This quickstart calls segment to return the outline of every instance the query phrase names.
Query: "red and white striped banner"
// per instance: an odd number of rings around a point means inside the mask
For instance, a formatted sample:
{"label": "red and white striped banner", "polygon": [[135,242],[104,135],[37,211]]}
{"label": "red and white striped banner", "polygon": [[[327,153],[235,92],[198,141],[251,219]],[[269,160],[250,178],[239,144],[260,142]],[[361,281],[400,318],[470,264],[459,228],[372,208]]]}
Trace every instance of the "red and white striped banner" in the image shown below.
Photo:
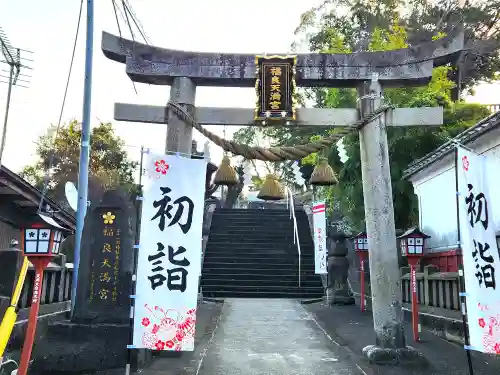
{"label": "red and white striped banner", "polygon": [[326,210],[326,204],[323,202],[318,202],[317,204],[313,205],[312,210],[313,214],[318,213],[325,212]]}

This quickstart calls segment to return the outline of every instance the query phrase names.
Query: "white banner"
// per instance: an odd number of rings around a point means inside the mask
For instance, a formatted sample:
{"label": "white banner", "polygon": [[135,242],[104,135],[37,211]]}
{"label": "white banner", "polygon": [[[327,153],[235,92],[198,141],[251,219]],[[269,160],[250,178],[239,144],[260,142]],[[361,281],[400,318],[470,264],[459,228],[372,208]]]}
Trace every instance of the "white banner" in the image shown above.
{"label": "white banner", "polygon": [[202,159],[190,159],[179,156],[150,154],[145,154],[145,165],[146,171],[143,177],[143,198],[137,276],[133,339],[133,345],[137,348],[146,348],[154,350],[185,351],[193,351],[199,277],[201,270],[202,232],[206,170],[206,161]]}
{"label": "white banner", "polygon": [[327,259],[326,236],[326,206],[325,201],[321,201],[313,204],[312,209],[313,218],[314,234],[315,260],[315,274],[327,274]]}
{"label": "white banner", "polygon": [[487,158],[458,147],[458,163],[457,174],[458,180],[460,229],[466,293],[467,313],[471,349],[486,353],[493,353],[500,354],[500,284],[496,283],[499,273],[500,262],[496,239],[490,200],[493,186],[487,184]]}

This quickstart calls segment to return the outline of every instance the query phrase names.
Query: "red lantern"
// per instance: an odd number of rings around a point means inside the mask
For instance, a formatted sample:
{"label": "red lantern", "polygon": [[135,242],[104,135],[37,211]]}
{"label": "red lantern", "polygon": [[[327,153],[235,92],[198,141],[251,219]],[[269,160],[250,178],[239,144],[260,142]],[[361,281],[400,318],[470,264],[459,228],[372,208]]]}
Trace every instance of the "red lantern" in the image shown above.
{"label": "red lantern", "polygon": [[416,276],[416,270],[421,258],[424,256],[426,241],[430,237],[415,227],[408,230],[397,238],[400,239],[401,254],[408,259],[408,261],[410,268],[410,278],[411,282],[410,285],[412,297],[412,325],[414,340],[416,341],[420,341],[419,334],[418,311],[417,283]]}
{"label": "red lantern", "polygon": [[355,251],[364,252],[368,252],[368,241],[366,232],[362,232],[360,233],[354,237],[354,243]]}
{"label": "red lantern", "polygon": [[423,258],[426,240],[431,237],[422,232],[417,228],[411,228],[397,238],[401,240],[400,241],[401,252],[404,257],[408,257],[409,262],[415,263],[409,259],[418,259]]}
{"label": "red lantern", "polygon": [[27,328],[18,371],[18,375],[26,375],[32,350],[36,330],[37,320],[40,304],[41,293],[43,284],[43,275],[45,269],[53,257],[59,254],[60,247],[63,237],[63,231],[67,231],[50,218],[43,215],[39,216],[46,222],[43,224],[35,224],[22,230],[22,235],[21,248],[23,255],[28,257],[35,269],[35,277],[33,283],[33,287],[32,298]]}

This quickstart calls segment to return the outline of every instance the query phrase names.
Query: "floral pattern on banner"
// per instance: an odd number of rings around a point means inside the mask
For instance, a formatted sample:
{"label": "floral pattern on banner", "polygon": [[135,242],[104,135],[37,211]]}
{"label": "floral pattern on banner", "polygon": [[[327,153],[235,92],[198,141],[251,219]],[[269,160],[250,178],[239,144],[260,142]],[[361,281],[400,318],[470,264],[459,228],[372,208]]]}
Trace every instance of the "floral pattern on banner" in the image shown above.
{"label": "floral pattern on banner", "polygon": [[483,333],[483,341],[484,351],[487,353],[492,353],[500,355],[500,315],[494,316],[488,316],[488,306],[482,305],[478,303],[479,310],[485,312],[485,317],[478,318],[478,326],[482,329]]}
{"label": "floral pattern on banner", "polygon": [[165,160],[158,160],[154,163],[156,172],[160,173],[164,175],[166,174],[169,169],[169,165],[167,164]]}
{"label": "floral pattern on banner", "polygon": [[169,309],[165,310],[156,305],[153,310],[147,305],[145,305],[146,310],[150,311],[149,316],[141,317],[141,324],[144,328],[144,332],[142,338],[142,343],[146,348],[154,350],[173,350],[178,351],[182,350],[183,345],[192,345],[194,342],[194,338],[196,319],[196,309],[190,309],[184,314],[174,309]]}

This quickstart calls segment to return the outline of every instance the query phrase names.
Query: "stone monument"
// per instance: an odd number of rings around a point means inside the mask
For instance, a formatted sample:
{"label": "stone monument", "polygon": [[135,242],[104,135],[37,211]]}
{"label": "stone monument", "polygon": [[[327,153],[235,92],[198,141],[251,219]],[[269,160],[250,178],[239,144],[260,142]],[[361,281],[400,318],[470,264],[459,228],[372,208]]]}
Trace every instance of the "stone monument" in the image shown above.
{"label": "stone monument", "polygon": [[[82,240],[82,254],[76,300],[71,320],[52,323],[42,345],[36,345],[34,368],[44,372],[91,372],[121,367],[125,368],[127,357],[127,347],[129,343],[130,321],[130,301],[134,254],[134,238],[133,225],[135,212],[128,194],[113,190],[105,193],[100,203],[87,213]],[[147,359],[145,351],[136,350],[135,355],[135,368]]]}
{"label": "stone monument", "polygon": [[[412,349],[406,347],[404,331],[398,265],[387,141],[387,126],[440,126],[443,122],[443,108],[400,108],[385,110],[359,130],[354,123],[362,116],[380,109],[383,88],[427,84],[432,77],[433,67],[456,62],[464,47],[462,32],[441,39],[399,50],[378,52],[362,52],[350,54],[300,54],[296,56],[295,85],[305,87],[321,87],[358,88],[360,109],[297,108],[295,119],[286,126],[318,126],[350,128],[359,131],[366,221],[371,258],[370,267],[375,338],[375,345],[366,348],[365,354],[370,361],[396,362],[412,356]],[[261,122],[255,122],[254,108],[206,108],[194,106],[196,86],[255,87],[257,76],[256,56],[249,54],[198,53],[159,48],[124,39],[103,32],[102,45],[103,53],[112,60],[126,64],[126,73],[133,81],[159,85],[170,85],[170,103],[166,106],[147,106],[115,103],[115,120],[148,123],[168,123],[166,146],[167,151],[189,152],[193,125],[177,113],[180,108],[193,117],[198,125],[262,126]],[[287,157],[277,156],[274,161],[285,160]]]}

